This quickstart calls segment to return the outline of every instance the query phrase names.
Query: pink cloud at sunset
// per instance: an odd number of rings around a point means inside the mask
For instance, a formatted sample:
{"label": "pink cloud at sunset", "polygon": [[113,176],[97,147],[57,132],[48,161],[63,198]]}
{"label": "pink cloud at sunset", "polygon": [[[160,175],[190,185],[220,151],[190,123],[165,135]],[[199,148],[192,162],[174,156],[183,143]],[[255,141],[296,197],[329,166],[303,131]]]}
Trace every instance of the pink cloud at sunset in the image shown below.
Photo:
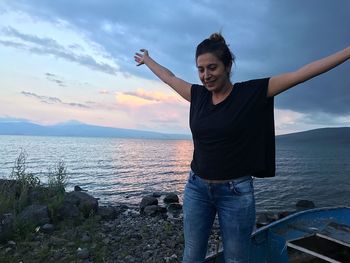
{"label": "pink cloud at sunset", "polygon": [[182,103],[186,103],[180,99],[178,95],[166,93],[159,91],[147,91],[143,89],[137,89],[136,91],[128,92],[118,92],[115,94],[116,102],[120,105],[121,105],[132,108],[147,105],[166,103],[171,103],[169,104],[177,103],[175,104]]}

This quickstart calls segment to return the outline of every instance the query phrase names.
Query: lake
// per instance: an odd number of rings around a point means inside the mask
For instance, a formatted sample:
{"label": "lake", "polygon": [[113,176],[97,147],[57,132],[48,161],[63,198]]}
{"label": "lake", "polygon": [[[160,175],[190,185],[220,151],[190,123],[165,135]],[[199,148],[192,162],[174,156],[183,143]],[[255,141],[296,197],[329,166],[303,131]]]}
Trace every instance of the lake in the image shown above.
{"label": "lake", "polygon": [[[0,136],[0,178],[9,177],[15,160],[23,149],[27,154],[27,170],[40,178],[42,182],[46,182],[46,174],[61,160],[65,162],[69,176],[69,183],[66,190],[70,192],[76,184],[86,189],[94,196],[100,198],[99,202],[105,204],[118,202],[130,205],[138,205],[142,197],[153,192],[174,192],[178,194],[181,202],[192,156],[193,145],[191,140],[158,140],[107,138],[75,137],[8,136]],[[254,180],[257,212],[291,210],[295,209],[295,203],[302,198],[314,201],[317,207],[350,205],[350,148],[341,144],[331,144],[285,143],[278,141],[276,147],[276,153],[277,173],[275,178],[258,179]]]}

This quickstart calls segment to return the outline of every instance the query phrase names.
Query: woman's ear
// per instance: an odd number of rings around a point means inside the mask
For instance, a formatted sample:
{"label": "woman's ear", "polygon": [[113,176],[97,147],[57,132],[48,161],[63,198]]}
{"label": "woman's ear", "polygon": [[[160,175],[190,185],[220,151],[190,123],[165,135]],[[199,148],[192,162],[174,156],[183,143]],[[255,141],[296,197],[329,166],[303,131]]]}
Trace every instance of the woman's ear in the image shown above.
{"label": "woman's ear", "polygon": [[232,68],[232,62],[230,62],[230,63],[226,68],[227,75],[230,77]]}
{"label": "woman's ear", "polygon": [[232,66],[232,60],[230,63],[226,68],[227,71],[230,72],[231,72]]}

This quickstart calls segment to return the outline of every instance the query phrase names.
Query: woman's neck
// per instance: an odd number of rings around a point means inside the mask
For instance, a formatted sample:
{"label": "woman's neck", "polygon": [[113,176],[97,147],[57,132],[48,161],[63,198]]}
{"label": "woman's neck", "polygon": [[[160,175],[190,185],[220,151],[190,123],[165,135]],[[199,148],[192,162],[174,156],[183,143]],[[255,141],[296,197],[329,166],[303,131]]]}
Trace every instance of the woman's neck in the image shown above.
{"label": "woman's neck", "polygon": [[224,87],[217,91],[213,91],[212,94],[212,102],[214,105],[218,104],[223,101],[228,97],[231,92],[233,88],[233,84],[231,82],[227,82],[227,83]]}

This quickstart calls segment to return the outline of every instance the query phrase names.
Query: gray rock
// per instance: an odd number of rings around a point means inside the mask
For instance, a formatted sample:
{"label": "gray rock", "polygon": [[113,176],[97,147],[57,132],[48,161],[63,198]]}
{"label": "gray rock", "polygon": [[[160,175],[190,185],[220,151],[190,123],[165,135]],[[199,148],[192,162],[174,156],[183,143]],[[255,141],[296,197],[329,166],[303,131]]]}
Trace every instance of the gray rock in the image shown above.
{"label": "gray rock", "polygon": [[82,236],[81,241],[84,242],[90,242],[91,240],[91,235],[90,237],[89,233],[85,232]]}
{"label": "gray rock", "polygon": [[140,209],[142,213],[144,209],[145,209],[145,207],[153,205],[158,205],[158,200],[154,197],[150,196],[146,196],[144,197],[143,197],[140,204]]}
{"label": "gray rock", "polygon": [[169,212],[178,212],[182,210],[182,205],[178,203],[170,203],[167,208]]}
{"label": "gray rock", "polygon": [[152,192],[152,196],[156,198],[158,198],[163,194],[159,192],[154,192],[153,194]]}
{"label": "gray rock", "polygon": [[73,204],[78,207],[81,213],[86,217],[87,217],[92,213],[96,213],[98,208],[98,200],[92,196],[84,192],[74,191],[67,194],[66,194],[65,198],[65,202]]}
{"label": "gray rock", "polygon": [[88,249],[86,248],[78,248],[77,251],[77,257],[80,259],[88,259],[90,255],[90,253]]}
{"label": "gray rock", "polygon": [[173,263],[174,261],[174,263],[178,261],[177,259],[177,255],[175,254],[174,254],[169,257],[165,257],[164,260],[166,263]]}
{"label": "gray rock", "polygon": [[177,195],[174,193],[170,193],[166,194],[166,195],[163,200],[164,203],[179,203],[179,199]]}
{"label": "gray rock", "polygon": [[48,207],[45,205],[40,205],[34,204],[36,205],[31,205],[26,207],[19,215],[19,219],[24,222],[27,222],[32,223],[36,225],[43,225],[50,222]]}
{"label": "gray rock", "polygon": [[[150,216],[154,216],[161,213],[164,213],[164,208],[160,207],[157,205],[150,205],[145,207],[143,212],[145,212],[143,213]],[[165,210],[166,212],[166,209]]]}
{"label": "gray rock", "polygon": [[122,204],[115,206],[113,206],[114,209],[118,215],[124,212],[130,208],[126,205]]}
{"label": "gray rock", "polygon": [[9,240],[7,243],[8,246],[15,247],[16,246],[16,242],[12,240]]}
{"label": "gray rock", "polygon": [[48,233],[48,234],[53,232],[54,230],[54,225],[50,224],[46,223],[48,224],[44,224],[41,228],[40,226],[40,231],[44,233]]}
{"label": "gray rock", "polygon": [[84,189],[82,189],[79,185],[75,185],[74,187],[74,191],[79,191],[77,192],[82,191],[88,191]]}
{"label": "gray rock", "polygon": [[135,258],[133,256],[129,255],[127,256],[123,259],[127,262],[137,262]]}
{"label": "gray rock", "polygon": [[9,237],[10,237],[13,231],[14,218],[13,214],[9,213],[7,213],[0,216],[0,243],[5,241]]}
{"label": "gray rock", "polygon": [[[68,244],[68,240],[66,239],[53,236],[51,236],[50,239],[49,245],[54,246],[64,246]],[[37,246],[40,246],[40,242],[39,241]],[[74,245],[75,247],[75,242]]]}
{"label": "gray rock", "polygon": [[57,213],[58,218],[62,220],[65,219],[71,219],[80,217],[80,211],[78,207],[75,204],[68,201],[65,201],[62,205],[58,210]]}
{"label": "gray rock", "polygon": [[118,213],[117,211],[114,207],[106,206],[100,206],[99,208],[98,206],[97,214],[101,216],[102,219],[113,220],[111,219],[116,219],[118,217]]}

